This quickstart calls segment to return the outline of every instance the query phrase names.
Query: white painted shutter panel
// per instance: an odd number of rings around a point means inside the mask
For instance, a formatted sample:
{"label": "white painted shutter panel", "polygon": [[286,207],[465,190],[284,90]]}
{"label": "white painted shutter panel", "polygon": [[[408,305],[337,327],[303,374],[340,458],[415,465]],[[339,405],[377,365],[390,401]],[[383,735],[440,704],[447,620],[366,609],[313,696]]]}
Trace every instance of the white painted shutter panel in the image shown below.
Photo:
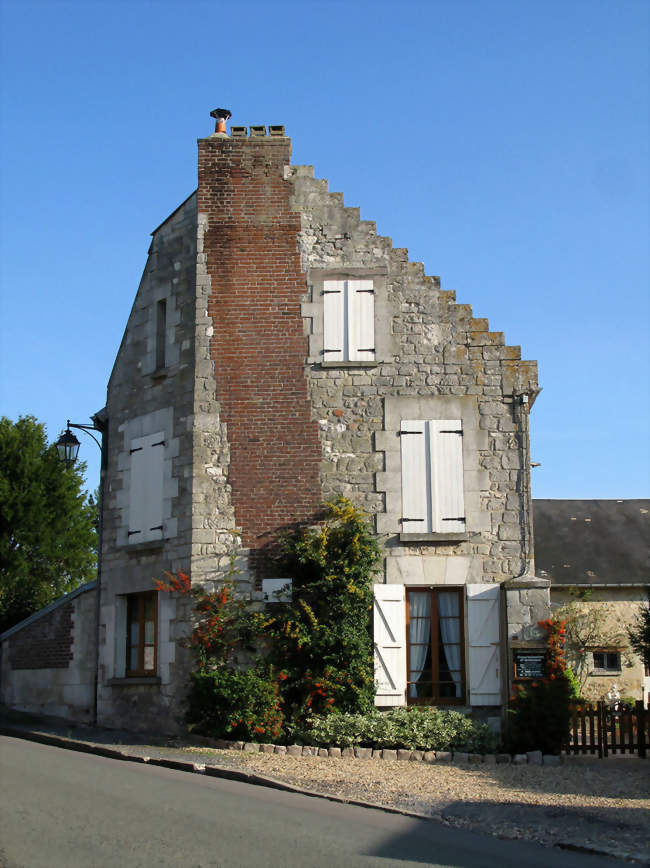
{"label": "white painted shutter panel", "polygon": [[163,474],[164,433],[159,433],[135,439],[131,442],[130,455],[129,529],[128,538],[130,543],[149,541],[162,538]]}
{"label": "white painted shutter panel", "polygon": [[406,634],[405,592],[403,584],[375,584],[374,589],[374,616],[373,620],[376,692],[375,706],[400,706],[406,703]]}
{"label": "white painted shutter panel", "polygon": [[405,533],[426,533],[430,531],[429,488],[429,466],[427,436],[427,422],[420,420],[402,420],[400,428],[401,454],[402,512],[401,531]]}
{"label": "white painted shutter panel", "polygon": [[500,666],[501,657],[500,650],[500,585],[493,584],[467,584],[466,589],[468,617],[469,683],[470,706],[481,705],[494,706],[502,704]]}
{"label": "white painted shutter panel", "polygon": [[429,422],[431,463],[432,508],[433,516],[432,523],[434,532],[445,533],[463,533],[466,529],[464,500],[462,420],[435,420]]}
{"label": "white painted shutter panel", "polygon": [[372,280],[347,281],[348,323],[349,361],[371,361],[375,359],[374,331],[374,289]]}
{"label": "white painted shutter panel", "polygon": [[323,310],[324,314],[323,327],[323,341],[324,361],[340,361],[346,358],[347,348],[345,339],[346,335],[345,322],[346,317],[345,312],[346,307],[345,300],[345,281],[324,281],[323,296]]}

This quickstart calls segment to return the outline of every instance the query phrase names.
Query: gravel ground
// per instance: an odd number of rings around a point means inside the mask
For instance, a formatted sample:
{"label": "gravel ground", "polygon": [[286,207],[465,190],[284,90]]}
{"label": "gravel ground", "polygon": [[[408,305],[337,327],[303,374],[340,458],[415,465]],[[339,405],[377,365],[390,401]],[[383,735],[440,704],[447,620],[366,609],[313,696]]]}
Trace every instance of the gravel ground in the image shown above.
{"label": "gravel ground", "polygon": [[593,850],[650,866],[650,761],[627,757],[611,757],[607,760],[587,759],[557,766],[511,765],[457,765],[369,759],[303,757],[213,749],[119,731],[60,725],[34,720],[19,720],[13,713],[5,722],[17,731],[50,734],[85,743],[115,747],[129,754],[225,767],[265,776],[306,790],[426,815],[446,824],[503,837],[529,839],[546,845]]}

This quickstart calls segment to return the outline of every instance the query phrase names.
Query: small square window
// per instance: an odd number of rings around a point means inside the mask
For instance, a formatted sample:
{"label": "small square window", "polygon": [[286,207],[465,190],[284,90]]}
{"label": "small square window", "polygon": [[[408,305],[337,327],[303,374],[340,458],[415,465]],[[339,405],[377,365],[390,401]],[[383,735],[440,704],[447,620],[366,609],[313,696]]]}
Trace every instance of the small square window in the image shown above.
{"label": "small square window", "polygon": [[620,653],[615,651],[593,651],[593,664],[595,669],[610,671],[619,671],[621,668]]}

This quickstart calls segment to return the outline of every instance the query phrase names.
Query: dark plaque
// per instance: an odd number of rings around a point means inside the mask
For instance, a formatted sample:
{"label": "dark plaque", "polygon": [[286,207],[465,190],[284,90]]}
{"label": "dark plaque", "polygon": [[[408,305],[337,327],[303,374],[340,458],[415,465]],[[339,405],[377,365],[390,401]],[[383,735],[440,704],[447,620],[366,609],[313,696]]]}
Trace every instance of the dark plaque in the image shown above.
{"label": "dark plaque", "polygon": [[544,652],[536,652],[514,651],[514,657],[515,679],[528,679],[543,678],[545,674],[545,660],[546,656]]}

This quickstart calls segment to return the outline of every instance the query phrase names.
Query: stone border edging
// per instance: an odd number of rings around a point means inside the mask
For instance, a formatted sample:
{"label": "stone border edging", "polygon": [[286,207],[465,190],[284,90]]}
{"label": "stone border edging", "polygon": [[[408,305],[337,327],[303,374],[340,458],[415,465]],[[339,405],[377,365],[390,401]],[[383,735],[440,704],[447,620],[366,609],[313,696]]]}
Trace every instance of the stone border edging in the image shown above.
{"label": "stone border edging", "polygon": [[359,747],[345,747],[347,748],[306,746],[296,744],[287,746],[268,743],[247,742],[218,739],[194,735],[194,739],[204,746],[216,749],[242,751],[249,753],[276,753],[294,757],[305,756],[316,756],[326,758],[346,758],[415,761],[428,763],[447,762],[474,764],[509,764],[522,765],[527,764],[557,766],[574,758],[570,755],[546,755],[539,751],[531,751],[521,754],[479,754],[460,751],[428,751],[404,749],[378,749]]}

